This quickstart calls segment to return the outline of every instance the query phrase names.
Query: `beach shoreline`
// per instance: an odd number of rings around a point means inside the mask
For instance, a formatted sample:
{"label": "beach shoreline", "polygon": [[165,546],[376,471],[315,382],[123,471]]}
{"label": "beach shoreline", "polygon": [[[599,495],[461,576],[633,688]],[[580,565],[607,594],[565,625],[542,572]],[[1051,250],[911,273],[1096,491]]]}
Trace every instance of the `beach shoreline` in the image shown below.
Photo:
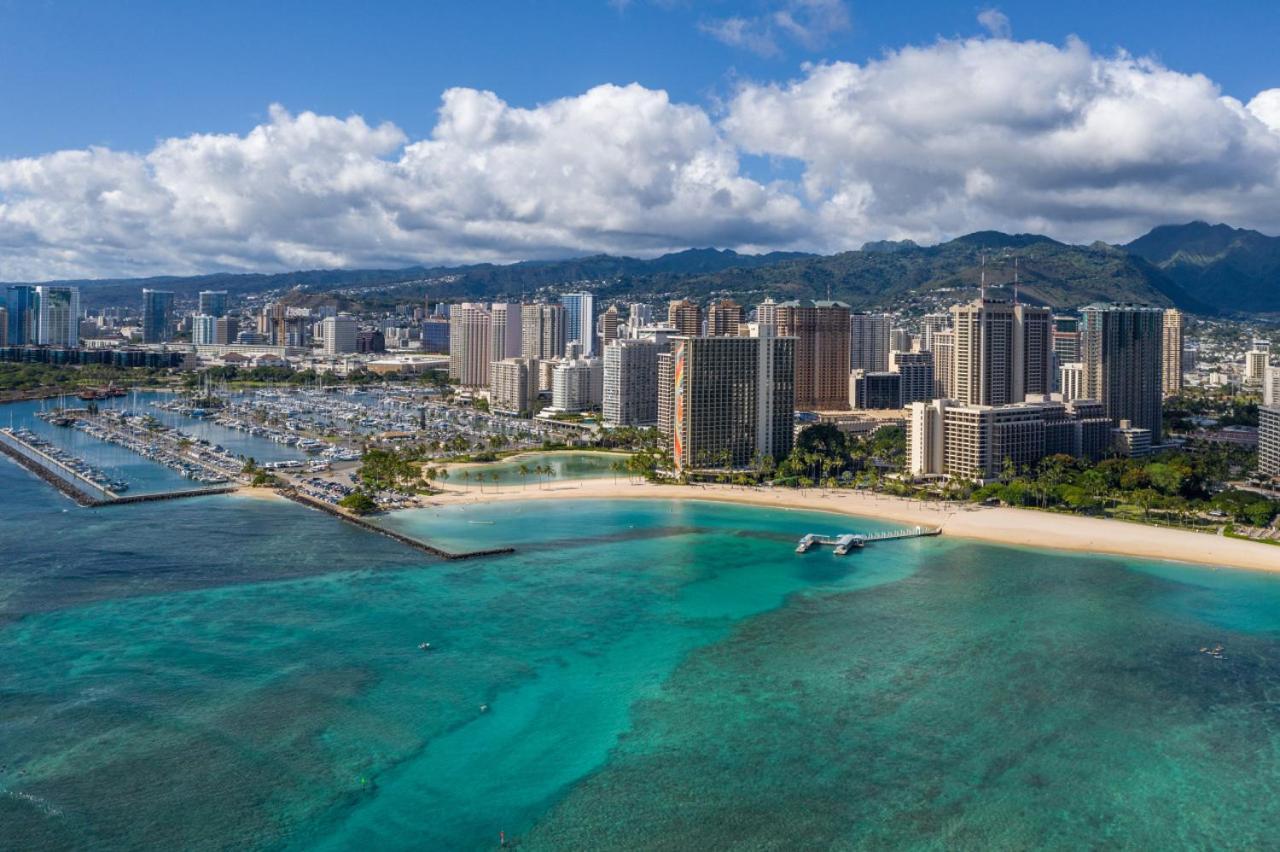
{"label": "beach shoreline", "polygon": [[538,456],[585,455],[609,455],[621,458],[629,458],[633,453],[621,450],[605,449],[579,449],[544,450],[538,449],[525,450],[508,456],[502,456],[491,461],[475,462],[456,462],[442,461],[434,464],[430,462],[423,463],[428,466],[439,466],[450,471],[479,468],[484,469],[520,461],[527,458]]}
{"label": "beach shoreline", "polygon": [[999,544],[1170,561],[1200,565],[1280,573],[1280,549],[1252,541],[1122,521],[1016,508],[980,506],[964,503],[933,503],[853,490],[783,489],[721,485],[673,485],[601,478],[563,481],[540,485],[456,488],[450,483],[444,492],[424,499],[424,508],[530,500],[617,499],[699,500],[831,513],[942,529],[944,536]]}

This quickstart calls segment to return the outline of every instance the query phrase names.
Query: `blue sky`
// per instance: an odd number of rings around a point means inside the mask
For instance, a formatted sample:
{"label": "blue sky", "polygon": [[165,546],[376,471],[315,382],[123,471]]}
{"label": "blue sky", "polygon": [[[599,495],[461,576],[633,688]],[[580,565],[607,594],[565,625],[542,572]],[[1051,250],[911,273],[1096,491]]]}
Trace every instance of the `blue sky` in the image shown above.
{"label": "blue sky", "polygon": [[[850,26],[813,50],[782,38],[778,55],[764,57],[720,43],[699,27],[710,20],[766,14],[769,4],[758,2],[629,2],[621,10],[603,0],[379,3],[309,2],[116,2],[0,1],[0,156],[21,156],[97,144],[134,150],[150,147],[158,138],[201,132],[242,132],[263,120],[269,103],[332,115],[361,114],[370,122],[393,121],[416,139],[430,131],[441,91],[454,85],[494,90],[512,105],[525,106],[583,91],[595,84],[639,82],[682,101],[708,102],[741,78],[784,79],[798,74],[800,63],[820,58],[864,61],[890,48],[982,32],[975,16],[987,5],[937,0],[909,3],[849,3]],[[1242,101],[1280,82],[1275,46],[1280,43],[1280,12],[1274,2],[1230,2],[1078,0],[1072,3],[1004,2],[995,5],[1009,17],[1014,37],[1059,43],[1074,33],[1103,55],[1119,49],[1156,57],[1173,69],[1205,73]]]}
{"label": "blue sky", "polygon": [[603,252],[647,256],[694,246],[836,252],[885,238],[935,242],[982,229],[1041,233],[1077,243],[1128,241],[1156,225],[1202,219],[1280,233],[1280,9],[1265,2],[1115,2],[888,3],[865,0],[630,0],[374,3],[0,0],[0,280],[510,261]]}

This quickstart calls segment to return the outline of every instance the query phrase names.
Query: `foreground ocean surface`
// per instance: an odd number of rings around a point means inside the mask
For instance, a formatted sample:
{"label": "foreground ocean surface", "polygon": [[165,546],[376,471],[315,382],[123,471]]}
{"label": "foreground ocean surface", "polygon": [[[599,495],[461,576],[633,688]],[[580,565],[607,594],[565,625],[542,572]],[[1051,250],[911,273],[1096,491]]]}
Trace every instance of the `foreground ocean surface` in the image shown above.
{"label": "foreground ocean surface", "polygon": [[845,558],[792,552],[801,533],[884,529],[874,521],[706,503],[547,501],[401,513],[382,522],[448,546],[514,545],[514,556],[445,564],[292,503],[225,496],[84,511],[5,459],[0,463],[0,849],[493,849],[502,830],[525,849],[642,848],[1271,846],[1280,832],[1280,580],[1266,575],[927,539],[876,544]]}

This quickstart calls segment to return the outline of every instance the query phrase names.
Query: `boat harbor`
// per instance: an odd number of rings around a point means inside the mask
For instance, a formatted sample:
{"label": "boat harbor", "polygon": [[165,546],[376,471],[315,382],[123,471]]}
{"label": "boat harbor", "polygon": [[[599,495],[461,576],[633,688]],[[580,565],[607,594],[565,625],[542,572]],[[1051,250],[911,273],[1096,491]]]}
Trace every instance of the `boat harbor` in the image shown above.
{"label": "boat harbor", "polygon": [[843,556],[854,550],[860,550],[869,543],[920,537],[937,536],[941,534],[941,528],[914,527],[868,534],[852,533],[830,536],[810,533],[803,536],[796,547],[796,553],[803,554],[819,546],[832,546],[834,555]]}
{"label": "boat harbor", "polygon": [[118,409],[56,409],[36,415],[55,425],[76,429],[98,440],[123,447],[172,470],[187,479],[207,485],[222,485],[235,482],[240,478],[244,463],[221,447],[189,435],[175,428],[166,426],[151,416]]}
{"label": "boat harbor", "polygon": [[[105,474],[25,429],[3,428],[0,432],[0,451],[81,506],[92,508],[107,506],[169,500],[226,493],[236,490],[239,485],[135,494],[122,494],[128,487],[127,483],[106,479]],[[106,484],[100,484],[99,479],[104,479]]]}
{"label": "boat harbor", "polygon": [[0,443],[9,450],[11,456],[16,454],[47,469],[69,484],[84,490],[88,499],[114,499],[128,489],[128,483],[110,476],[104,471],[41,438],[27,429],[6,427],[0,430]]}

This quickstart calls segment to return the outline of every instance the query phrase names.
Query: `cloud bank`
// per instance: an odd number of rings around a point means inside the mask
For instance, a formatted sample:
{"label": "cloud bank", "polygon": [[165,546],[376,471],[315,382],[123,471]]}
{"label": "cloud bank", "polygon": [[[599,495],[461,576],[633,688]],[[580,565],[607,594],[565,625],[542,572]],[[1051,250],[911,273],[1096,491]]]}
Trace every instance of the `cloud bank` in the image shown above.
{"label": "cloud bank", "polygon": [[[753,251],[778,248],[838,251],[880,238],[932,241],[983,228],[1040,232],[1076,241],[1129,239],[1156,224],[1201,218],[1280,232],[1280,88],[1262,92],[1247,103],[1224,96],[1211,80],[1127,55],[1099,56],[1076,39],[1057,45],[992,36],[904,48],[864,64],[829,62],[807,65],[794,81],[742,83],[716,107],[672,102],[664,91],[609,84],[531,108],[514,108],[492,92],[455,88],[444,92],[431,136],[412,140],[396,126],[273,108],[266,122],[244,134],[200,135],[164,140],[145,153],[94,148],[0,161],[0,280],[514,260],[602,252],[648,255],[699,244]],[[768,161],[786,164],[795,181],[771,179]]]}

